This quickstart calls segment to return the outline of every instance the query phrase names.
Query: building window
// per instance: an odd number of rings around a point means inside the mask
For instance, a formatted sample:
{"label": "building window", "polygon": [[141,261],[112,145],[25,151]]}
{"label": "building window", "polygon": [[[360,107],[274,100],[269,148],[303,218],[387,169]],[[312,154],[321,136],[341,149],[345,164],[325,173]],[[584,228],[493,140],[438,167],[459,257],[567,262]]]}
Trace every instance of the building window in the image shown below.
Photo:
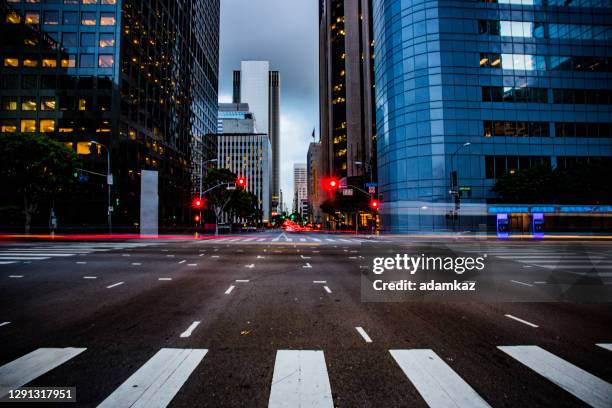
{"label": "building window", "polygon": [[25,24],[32,25],[38,25],[40,21],[40,16],[38,12],[26,12],[25,15]]}
{"label": "building window", "polygon": [[21,109],[23,111],[36,111],[37,109],[37,105],[36,98],[33,97],[29,98],[25,97],[27,98],[22,98]]}
{"label": "building window", "polygon": [[102,12],[100,16],[100,25],[103,26],[111,26],[115,25],[116,21],[114,13],[108,13]]}
{"label": "building window", "polygon": [[44,18],[43,20],[45,25],[58,25],[59,23],[59,12],[57,11],[45,11],[44,14]]}
{"label": "building window", "polygon": [[90,150],[91,144],[90,142],[78,142],[77,145],[77,154],[80,155],[87,155],[91,154],[91,148]]}
{"label": "building window", "polygon": [[0,132],[5,133],[14,133],[17,131],[17,127],[13,121],[11,120],[2,120],[1,123],[0,128]]}
{"label": "building window", "polygon": [[30,55],[32,56],[25,56],[23,60],[23,66],[26,67],[34,68],[38,66],[38,57],[34,55]]}
{"label": "building window", "polygon": [[99,40],[99,47],[101,48],[105,48],[114,47],[115,44],[114,33],[100,33]]}
{"label": "building window", "polygon": [[96,4],[97,2],[97,0],[81,0],[81,3],[84,4]]}
{"label": "building window", "polygon": [[509,121],[483,121],[483,136],[486,137],[496,136],[519,137],[549,137],[550,135],[548,122]]}
{"label": "building window", "polygon": [[10,24],[19,24],[21,21],[21,16],[18,14],[14,12],[10,12],[8,13],[7,13],[5,21]]}
{"label": "building window", "polygon": [[82,33],[81,36],[80,45],[83,47],[94,47],[95,45],[95,33]]}
{"label": "building window", "polygon": [[548,90],[545,88],[517,87],[482,87],[482,102],[499,102],[522,103],[548,103]]}
{"label": "building window", "polygon": [[479,34],[492,35],[500,35],[500,22],[495,20],[479,20],[478,22]]}
{"label": "building window", "polygon": [[18,58],[14,57],[5,57],[4,60],[4,67],[17,67],[19,66],[19,62]]}
{"label": "building window", "polygon": [[557,104],[583,104],[604,105],[608,105],[612,104],[612,91],[605,89],[553,89],[553,101]]}
{"label": "building window", "polygon": [[81,24],[84,25],[88,26],[92,26],[96,25],[97,22],[96,17],[96,13],[94,12],[82,12],[81,15]]}
{"label": "building window", "polygon": [[78,101],[78,110],[81,111],[86,111],[88,107],[89,104],[87,98],[79,98]]}
{"label": "building window", "polygon": [[42,67],[47,68],[56,68],[57,66],[57,61],[55,58],[51,58],[47,57],[42,59]]}
{"label": "building window", "polygon": [[80,62],[79,66],[83,68],[88,68],[93,67],[95,66],[94,61],[94,55],[92,54],[81,54],[80,57]]}
{"label": "building window", "polygon": [[114,64],[114,56],[112,55],[104,55],[100,54],[98,60],[98,66],[101,68],[112,68]]}
{"label": "building window", "polygon": [[54,97],[41,97],[40,108],[43,111],[54,111],[56,107],[56,101]]}
{"label": "building window", "polygon": [[66,25],[77,25],[79,20],[78,17],[78,12],[70,11],[65,11],[63,14],[63,24]]}
{"label": "building window", "polygon": [[61,62],[61,67],[64,68],[74,68],[76,65],[76,56],[74,55],[70,55],[62,57]]}
{"label": "building window", "polygon": [[2,100],[2,110],[7,111],[13,111],[17,110],[17,98],[15,97],[3,97]]}
{"label": "building window", "polygon": [[78,46],[77,39],[77,34],[73,32],[64,32],[62,35],[62,42],[63,46],[68,47],[74,47]]}
{"label": "building window", "polygon": [[542,166],[550,168],[551,166],[551,162],[550,157],[546,156],[491,156],[487,155],[485,158],[485,175],[486,179],[496,179],[501,177],[508,173],[513,174],[518,170]]}
{"label": "building window", "polygon": [[481,53],[480,56],[480,67],[499,68],[501,68],[501,55],[497,53]]}
{"label": "building window", "polygon": [[109,5],[113,5],[116,4],[116,0],[101,0],[101,4]]}
{"label": "building window", "polygon": [[23,133],[27,133],[36,132],[36,120],[26,119],[22,119],[20,122],[20,131]]}
{"label": "building window", "polygon": [[526,38],[529,37],[533,37],[533,22],[513,21],[500,21],[500,32],[501,36],[522,37]]}
{"label": "building window", "polygon": [[55,131],[55,120],[51,119],[41,119],[40,122],[40,132],[43,133],[50,133]]}
{"label": "building window", "polygon": [[583,123],[565,122],[555,123],[555,133],[556,137],[567,137],[590,138],[612,138],[612,123]]}

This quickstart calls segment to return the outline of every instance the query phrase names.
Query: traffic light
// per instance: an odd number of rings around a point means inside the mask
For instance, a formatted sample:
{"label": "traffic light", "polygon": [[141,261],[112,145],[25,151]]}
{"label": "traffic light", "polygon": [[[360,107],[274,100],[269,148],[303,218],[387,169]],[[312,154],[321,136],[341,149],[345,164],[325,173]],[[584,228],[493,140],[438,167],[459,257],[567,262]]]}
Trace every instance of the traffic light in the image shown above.
{"label": "traffic light", "polygon": [[380,207],[380,203],[379,201],[375,199],[371,199],[370,204],[370,208],[373,210],[378,211],[379,207]]}
{"label": "traffic light", "polygon": [[194,221],[196,222],[200,222],[201,218],[200,215],[195,215],[194,217]]}
{"label": "traffic light", "polygon": [[236,186],[240,188],[242,188],[246,187],[246,179],[243,177],[238,177],[236,181]]}
{"label": "traffic light", "polygon": [[196,197],[195,199],[194,197],[192,204],[193,208],[198,209],[202,209],[204,203],[202,198]]}
{"label": "traffic light", "polygon": [[339,182],[338,180],[334,178],[330,178],[327,183],[327,188],[330,190],[334,190],[338,188],[339,186]]}

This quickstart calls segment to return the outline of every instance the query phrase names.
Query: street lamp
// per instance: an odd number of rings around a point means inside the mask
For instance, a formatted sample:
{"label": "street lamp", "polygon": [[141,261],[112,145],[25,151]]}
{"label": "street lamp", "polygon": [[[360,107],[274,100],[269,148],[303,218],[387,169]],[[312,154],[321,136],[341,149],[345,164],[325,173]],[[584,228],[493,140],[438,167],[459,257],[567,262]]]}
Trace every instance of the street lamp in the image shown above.
{"label": "street lamp", "polygon": [[203,171],[203,165],[211,162],[218,162],[218,159],[212,159],[204,161],[202,159],[202,155],[200,158],[200,168],[199,187],[199,198],[202,199]]}
{"label": "street lamp", "polygon": [[111,186],[113,183],[113,178],[111,173],[110,150],[106,145],[93,140],[89,143],[103,147],[106,151],[107,155],[107,213],[108,225],[109,233],[112,233],[112,218],[111,195]]}
{"label": "street lamp", "polygon": [[[459,204],[459,198],[458,183],[458,179],[456,171],[454,169],[454,157],[462,148],[470,146],[472,142],[466,142],[457,148],[451,155],[451,171],[450,175],[451,179],[451,188],[449,194],[455,197],[455,210],[458,216]],[[453,228],[455,224],[454,219],[454,212],[453,215]]]}

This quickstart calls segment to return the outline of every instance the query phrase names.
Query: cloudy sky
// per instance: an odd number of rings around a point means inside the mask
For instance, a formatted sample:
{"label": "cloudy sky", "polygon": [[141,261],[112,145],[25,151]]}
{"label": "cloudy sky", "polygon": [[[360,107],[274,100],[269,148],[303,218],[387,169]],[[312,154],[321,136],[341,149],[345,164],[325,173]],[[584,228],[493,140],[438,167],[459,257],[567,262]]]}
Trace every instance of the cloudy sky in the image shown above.
{"label": "cloudy sky", "polygon": [[268,60],[272,70],[280,70],[281,80],[281,166],[280,179],[285,201],[290,211],[293,194],[293,162],[305,163],[308,144],[312,139],[311,135],[313,127],[317,128],[316,134],[318,139],[318,2],[314,0],[221,0],[220,67],[220,81],[219,98],[221,102],[231,102],[232,94],[232,71],[240,68],[240,60]]}

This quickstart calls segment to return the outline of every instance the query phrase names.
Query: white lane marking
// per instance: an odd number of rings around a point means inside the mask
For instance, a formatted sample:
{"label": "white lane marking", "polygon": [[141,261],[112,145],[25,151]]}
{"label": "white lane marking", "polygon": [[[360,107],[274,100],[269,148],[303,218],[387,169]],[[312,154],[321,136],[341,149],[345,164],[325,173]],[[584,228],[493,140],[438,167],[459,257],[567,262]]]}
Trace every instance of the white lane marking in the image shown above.
{"label": "white lane marking", "polygon": [[167,277],[165,278],[158,278],[158,281],[172,281],[172,278]]}
{"label": "white lane marking", "polygon": [[260,238],[256,240],[259,242],[265,241],[265,238]]}
{"label": "white lane marking", "polygon": [[254,268],[255,265],[253,264],[249,264],[244,266],[247,268],[251,268],[250,269]]}
{"label": "white lane marking", "polygon": [[321,408],[333,408],[333,400],[323,351],[315,350],[277,350],[268,408],[316,407]]}
{"label": "white lane marking", "polygon": [[331,289],[327,286],[323,286],[323,287],[328,294],[331,294],[332,293]]}
{"label": "white lane marking", "polygon": [[13,278],[17,279],[22,278],[25,276],[23,275],[9,275],[8,278]]}
{"label": "white lane marking", "polygon": [[544,281],[534,281],[534,284],[545,284],[548,282]]}
{"label": "white lane marking", "polygon": [[228,289],[225,292],[226,295],[230,294],[233,290],[235,287],[234,285],[230,285]]}
{"label": "white lane marking", "polygon": [[311,239],[316,242],[321,242],[321,239],[316,238],[312,237]]}
{"label": "white lane marking", "polygon": [[606,349],[610,351],[612,351],[612,343],[597,343],[596,345],[602,348]]}
{"label": "white lane marking", "polygon": [[257,255],[257,259],[265,259],[265,257],[260,255]]}
{"label": "white lane marking", "polygon": [[348,259],[357,259],[357,257],[355,256],[349,256]]}
{"label": "white lane marking", "polygon": [[357,331],[359,333],[366,343],[372,343],[372,340],[366,332],[362,327],[355,327],[355,328]]}
{"label": "white lane marking", "polygon": [[538,328],[539,326],[530,322],[527,321],[514,316],[509,314],[505,314],[504,316],[519,322],[534,328]]}
{"label": "white lane marking", "polygon": [[284,233],[280,234],[279,235],[270,241],[274,242],[278,242],[280,239],[284,234]]}
{"label": "white lane marking", "polygon": [[310,259],[313,257],[308,256],[300,255],[302,259]]}
{"label": "white lane marking", "polygon": [[123,257],[129,257],[132,255],[128,254],[122,254]]}
{"label": "white lane marking", "polygon": [[178,262],[178,264],[182,264],[186,262],[186,260],[182,260]]}
{"label": "white lane marking", "polygon": [[124,284],[123,280],[122,282],[120,282],[107,286],[107,289],[113,288]]}
{"label": "white lane marking", "polygon": [[199,253],[199,257],[201,257],[205,255],[204,253],[200,254]]}
{"label": "white lane marking", "polygon": [[133,266],[141,266],[142,264],[143,263],[134,262],[130,264]]}
{"label": "white lane marking", "polygon": [[98,278],[95,276],[83,276],[83,279],[87,279],[91,280],[96,279]]}
{"label": "white lane marking", "polygon": [[301,267],[303,268],[312,268],[311,264],[307,262],[306,264]]}
{"label": "white lane marking", "polygon": [[0,257],[0,260],[7,261],[21,261],[30,260],[28,261],[37,260],[46,260],[50,258],[46,257]]}
{"label": "white lane marking", "polygon": [[430,408],[451,407],[458,408],[491,407],[476,392],[472,387],[468,384],[432,350],[426,349],[413,349],[409,350],[389,350],[392,356],[423,398]]}
{"label": "white lane marking", "polygon": [[6,322],[1,322],[0,325],[0,327],[10,324],[12,322],[4,321]]}
{"label": "white lane marking", "polygon": [[215,258],[219,258],[219,255],[213,255],[210,257]]}
{"label": "white lane marking", "polygon": [[302,242],[306,242],[306,239],[304,238],[300,238],[299,241]]}
{"label": "white lane marking", "polygon": [[180,334],[181,339],[182,338],[185,338],[190,337],[193,332],[201,322],[199,321],[194,321],[184,332]]}
{"label": "white lane marking", "polygon": [[20,387],[26,384],[66,362],[86,350],[85,348],[40,348],[15,360],[0,367],[0,377],[1,381],[0,390],[0,398],[7,394],[9,390]]}
{"label": "white lane marking", "polygon": [[165,256],[167,257],[171,257],[172,258],[176,256],[172,254],[168,254],[168,255]]}
{"label": "white lane marking", "polygon": [[252,237],[250,238],[248,238],[244,239],[244,242],[248,242],[253,241],[256,239]]}
{"label": "white lane marking", "polygon": [[531,287],[534,285],[530,284],[524,282],[513,280],[509,281],[516,284],[518,284]]}
{"label": "white lane marking", "polygon": [[584,402],[594,407],[605,408],[612,406],[612,384],[608,383],[580,368],[537,346],[497,346],[500,350],[512,357],[529,368],[552,382]]}
{"label": "white lane marking", "polygon": [[0,261],[0,265],[4,265],[17,263],[14,261]]}
{"label": "white lane marking", "polygon": [[83,265],[87,264],[87,262],[85,261],[77,261],[76,264]]}
{"label": "white lane marking", "polygon": [[325,280],[317,280],[313,281],[313,284],[325,284],[328,282]]}
{"label": "white lane marking", "polygon": [[167,407],[172,400],[207,353],[208,349],[176,349],[164,348],[159,351],[131,376],[98,406],[102,408],[125,407]]}
{"label": "white lane marking", "polygon": [[335,240],[333,239],[325,238],[325,241],[331,242],[335,242]]}
{"label": "white lane marking", "polygon": [[244,279],[238,279],[236,280],[235,281],[235,282],[240,283],[247,283],[251,281]]}
{"label": "white lane marking", "polygon": [[35,252],[30,253],[14,252],[0,252],[0,256],[3,257],[11,256],[14,257],[29,257],[33,255],[35,256],[44,257],[70,257],[76,255],[72,253],[61,253],[49,252],[45,253]]}
{"label": "white lane marking", "polygon": [[349,243],[352,241],[345,239],[339,239],[339,241],[344,242],[349,242]]}
{"label": "white lane marking", "polygon": [[187,266],[194,267],[198,266],[196,265],[198,264],[190,263],[192,264],[187,264]]}

